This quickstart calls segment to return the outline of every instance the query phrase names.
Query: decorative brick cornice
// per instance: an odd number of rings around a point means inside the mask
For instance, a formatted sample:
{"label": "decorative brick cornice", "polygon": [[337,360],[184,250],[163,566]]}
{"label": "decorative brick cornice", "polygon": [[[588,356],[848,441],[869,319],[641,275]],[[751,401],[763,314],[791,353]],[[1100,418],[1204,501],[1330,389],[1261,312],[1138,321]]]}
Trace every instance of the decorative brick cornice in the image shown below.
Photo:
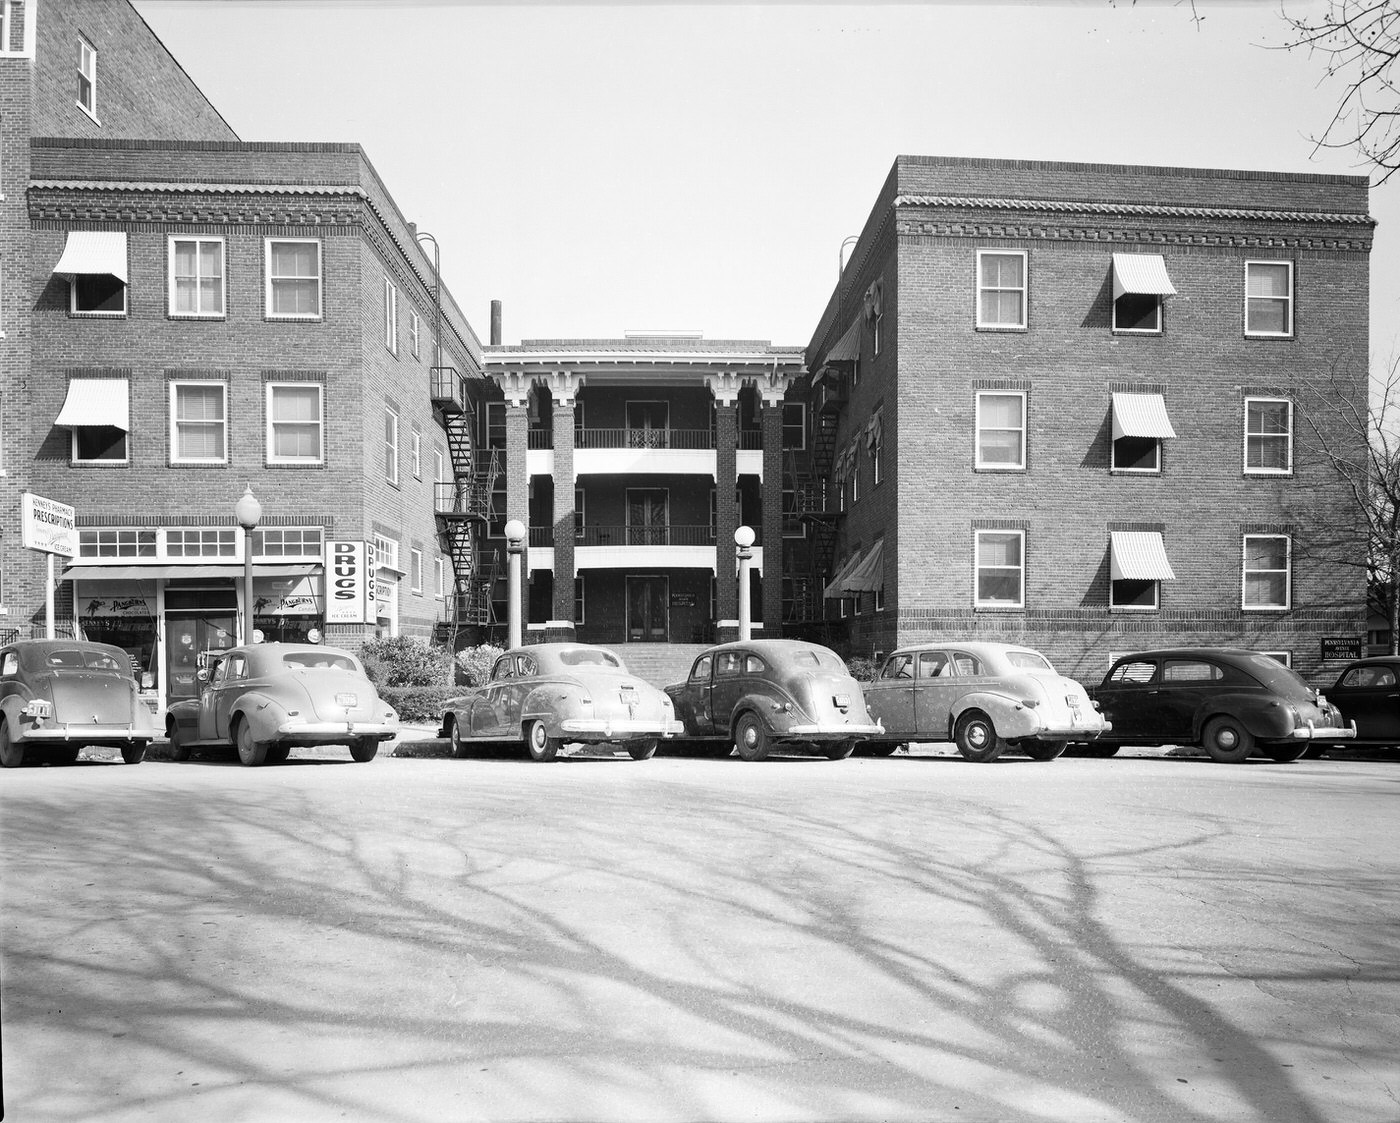
{"label": "decorative brick cornice", "polygon": [[1045,200],[1014,198],[995,198],[971,196],[905,195],[895,197],[894,207],[942,207],[962,209],[979,209],[1044,213],[1108,215],[1201,219],[1235,222],[1243,221],[1293,222],[1376,226],[1375,220],[1370,215],[1352,212],[1327,212],[1201,207],[1160,204],[1140,204],[1121,202],[1094,202],[1071,200]]}
{"label": "decorative brick cornice", "polygon": [[1051,225],[1034,222],[1006,222],[955,220],[936,221],[902,215],[898,231],[901,238],[910,237],[960,239],[1002,239],[1012,241],[1044,241],[1235,249],[1287,249],[1368,252],[1371,247],[1373,223],[1351,237],[1311,232],[1285,232],[1281,230],[1248,232],[1238,230],[1226,232],[1198,229],[1129,228],[1125,226]]}

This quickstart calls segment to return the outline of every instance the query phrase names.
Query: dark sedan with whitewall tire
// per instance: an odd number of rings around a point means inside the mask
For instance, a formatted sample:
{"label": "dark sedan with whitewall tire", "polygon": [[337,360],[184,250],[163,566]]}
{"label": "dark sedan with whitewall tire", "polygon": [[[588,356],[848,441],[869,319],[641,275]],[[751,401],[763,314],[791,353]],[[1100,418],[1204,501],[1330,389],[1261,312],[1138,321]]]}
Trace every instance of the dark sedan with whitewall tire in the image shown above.
{"label": "dark sedan with whitewall tire", "polygon": [[1287,667],[1268,655],[1237,648],[1185,648],[1149,651],[1119,656],[1101,683],[1089,691],[1114,727],[1087,750],[1087,755],[1112,755],[1120,746],[1199,745],[1217,763],[1242,763],[1256,753],[1281,763],[1295,761],[1313,747],[1355,740],[1356,729],[1328,699]]}
{"label": "dark sedan with whitewall tire", "polygon": [[882,734],[881,726],[869,717],[860,683],[851,677],[844,662],[831,649],[804,641],[776,639],[741,641],[711,647],[696,658],[687,680],[665,687],[685,728],[684,739],[728,753],[732,748],[745,761],[763,760],[775,746],[813,750],[833,760],[849,756],[861,740]]}
{"label": "dark sedan with whitewall tire", "polygon": [[487,682],[447,701],[438,736],[451,740],[454,756],[462,757],[471,746],[522,745],[533,761],[554,761],[565,744],[613,745],[626,750],[634,760],[650,759],[660,740],[678,735],[682,728],[665,693],[629,672],[619,655],[607,648],[581,643],[545,643],[508,650],[495,660]]}
{"label": "dark sedan with whitewall tire", "polygon": [[151,741],[161,734],[154,714],[140,697],[131,658],[125,650],[111,645],[75,640],[20,640],[0,648],[0,766],[11,768],[26,763],[75,763],[83,746],[117,747],[125,763],[141,763]]}
{"label": "dark sedan with whitewall tire", "polygon": [[1031,648],[982,640],[926,644],[899,649],[885,658],[874,681],[864,685],[866,703],[873,717],[885,727],[883,737],[860,747],[861,754],[888,755],[910,741],[952,742],[964,758],[981,763],[993,761],[1009,748],[1043,762],[1059,757],[1069,742],[1096,739],[1111,728],[1078,682],[1058,674],[1045,656]]}
{"label": "dark sedan with whitewall tire", "polygon": [[376,757],[380,743],[394,739],[400,730],[397,712],[381,699],[356,655],[340,649],[310,644],[265,643],[248,645],[207,653],[198,672],[199,696],[177,702],[167,709],[166,724],[173,760],[186,761],[195,749],[236,748],[240,761],[248,766],[285,762],[294,747],[346,745],[355,762],[366,763]]}

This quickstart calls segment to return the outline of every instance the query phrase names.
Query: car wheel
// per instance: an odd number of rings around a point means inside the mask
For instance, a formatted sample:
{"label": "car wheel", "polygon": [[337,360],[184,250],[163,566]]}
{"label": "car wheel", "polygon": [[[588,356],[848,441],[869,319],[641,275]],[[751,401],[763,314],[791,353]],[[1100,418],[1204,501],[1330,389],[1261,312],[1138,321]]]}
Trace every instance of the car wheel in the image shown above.
{"label": "car wheel", "polygon": [[1005,748],[1005,742],[999,737],[991,720],[982,712],[973,710],[960,715],[955,727],[954,741],[960,754],[970,761],[983,763],[995,760]]}
{"label": "car wheel", "polygon": [[561,743],[558,739],[549,737],[544,721],[540,719],[536,719],[529,724],[526,734],[526,743],[531,759],[541,763],[556,760]]}
{"label": "car wheel", "polygon": [[1085,751],[1083,755],[1094,758],[1106,759],[1114,756],[1118,753],[1121,746],[1114,744],[1104,744],[1094,743],[1085,746]]}
{"label": "car wheel", "polygon": [[855,751],[856,755],[867,757],[887,757],[892,755],[904,745],[899,742],[865,742],[858,746]]}
{"label": "car wheel", "polygon": [[1055,740],[1031,739],[1021,743],[1020,748],[1027,756],[1036,761],[1051,761],[1063,754],[1067,746],[1067,741]]}
{"label": "car wheel", "polygon": [[1220,716],[1211,719],[1204,728],[1202,739],[1203,747],[1214,762],[1227,764],[1242,763],[1250,756],[1254,747],[1254,737],[1235,718]]}
{"label": "car wheel", "polygon": [[452,758],[461,759],[465,758],[467,749],[461,738],[460,727],[455,718],[448,718],[450,744]]}
{"label": "car wheel", "polygon": [[838,760],[845,759],[853,753],[857,742],[853,738],[839,741],[827,742],[819,747],[819,751],[830,760]]}
{"label": "car wheel", "polygon": [[770,751],[770,739],[762,721],[754,713],[744,713],[736,723],[734,735],[734,746],[742,760],[749,761],[756,761],[764,759]]}
{"label": "car wheel", "polygon": [[289,757],[291,745],[283,743],[275,743],[267,747],[265,758],[265,763],[272,764],[280,764],[285,762]]}
{"label": "car wheel", "polygon": [[69,765],[77,763],[81,750],[81,746],[66,746],[57,748],[48,749],[45,753],[45,758],[48,763],[58,765]]}
{"label": "car wheel", "polygon": [[24,762],[24,745],[16,743],[12,740],[8,723],[4,718],[0,718],[0,767],[9,768],[19,767]]}
{"label": "car wheel", "polygon": [[187,743],[187,734],[172,720],[167,723],[167,735],[170,745],[170,756],[173,761],[180,762],[187,761],[191,755],[191,749]]}
{"label": "car wheel", "polygon": [[125,764],[139,764],[144,760],[148,746],[148,742],[138,742],[121,747],[122,758]]}
{"label": "car wheel", "polygon": [[244,766],[260,766],[265,762],[267,751],[267,744],[257,742],[254,738],[250,723],[246,719],[239,717],[234,733],[234,738],[240,760]]}
{"label": "car wheel", "polygon": [[658,740],[654,738],[646,738],[627,742],[626,746],[630,756],[634,760],[643,760],[650,759],[656,752],[658,745]]}
{"label": "car wheel", "polygon": [[353,761],[360,763],[366,763],[373,760],[377,754],[379,746],[378,738],[363,737],[353,739],[350,743],[350,751]]}
{"label": "car wheel", "polygon": [[1309,743],[1288,743],[1290,744],[1269,745],[1264,747],[1263,751],[1269,758],[1278,763],[1287,763],[1299,760],[1308,752]]}

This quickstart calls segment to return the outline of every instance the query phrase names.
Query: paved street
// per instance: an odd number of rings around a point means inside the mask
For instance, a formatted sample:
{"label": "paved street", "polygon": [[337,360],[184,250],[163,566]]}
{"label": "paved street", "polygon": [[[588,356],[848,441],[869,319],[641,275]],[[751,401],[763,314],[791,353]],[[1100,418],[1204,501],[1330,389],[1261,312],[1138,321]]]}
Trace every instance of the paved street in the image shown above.
{"label": "paved street", "polygon": [[6,1123],[58,1120],[929,1120],[1322,1122],[1400,1118],[1400,862],[1395,844],[1400,763],[1331,760],[1224,767],[1199,761],[1139,758],[975,765],[935,755],[852,760],[568,759],[546,767],[509,759],[383,759],[357,766],[346,756],[254,770],[219,762],[27,768],[0,774],[4,1102]]}

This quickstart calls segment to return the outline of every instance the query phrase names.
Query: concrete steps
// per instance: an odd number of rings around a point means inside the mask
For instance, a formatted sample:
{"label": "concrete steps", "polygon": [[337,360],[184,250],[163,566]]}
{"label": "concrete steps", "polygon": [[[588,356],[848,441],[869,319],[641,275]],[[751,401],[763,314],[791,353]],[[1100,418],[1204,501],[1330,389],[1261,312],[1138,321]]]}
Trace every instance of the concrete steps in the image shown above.
{"label": "concrete steps", "polygon": [[612,644],[608,646],[620,656],[629,671],[650,684],[661,687],[678,682],[686,678],[696,657],[710,645],[703,644],[680,644],[638,643],[634,644]]}

